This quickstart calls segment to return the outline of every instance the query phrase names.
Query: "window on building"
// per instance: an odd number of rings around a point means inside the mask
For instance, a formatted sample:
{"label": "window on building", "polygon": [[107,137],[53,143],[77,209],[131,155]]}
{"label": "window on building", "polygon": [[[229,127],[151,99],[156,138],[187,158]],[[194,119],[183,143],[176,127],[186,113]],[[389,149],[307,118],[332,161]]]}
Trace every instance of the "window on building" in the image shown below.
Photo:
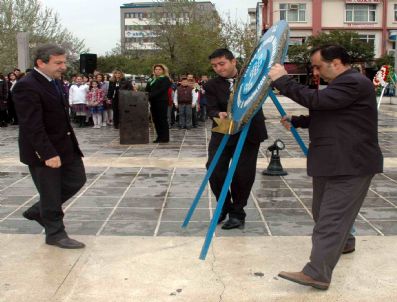
{"label": "window on building", "polygon": [[376,5],[374,4],[346,4],[346,22],[375,22],[376,20]]}
{"label": "window on building", "polygon": [[128,37],[124,39],[125,43],[135,43],[140,41],[142,39],[140,38],[132,37]]}
{"label": "window on building", "polygon": [[289,41],[289,45],[302,45],[305,41],[306,38],[304,37],[290,37]]}
{"label": "window on building", "polygon": [[306,20],[306,4],[286,3],[280,3],[279,6],[280,16],[280,20],[284,20],[288,22],[305,22]]}
{"label": "window on building", "polygon": [[397,21],[397,4],[394,4],[394,21]]}
{"label": "window on building", "polygon": [[375,48],[375,35],[367,34],[360,34],[359,37],[360,40],[364,42],[369,44],[370,45]]}

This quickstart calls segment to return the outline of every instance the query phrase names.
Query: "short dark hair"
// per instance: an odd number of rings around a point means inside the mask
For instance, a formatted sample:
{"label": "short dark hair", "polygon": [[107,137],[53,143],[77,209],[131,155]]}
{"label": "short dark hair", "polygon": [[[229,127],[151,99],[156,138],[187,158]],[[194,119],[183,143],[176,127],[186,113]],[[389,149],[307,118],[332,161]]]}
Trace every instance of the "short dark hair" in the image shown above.
{"label": "short dark hair", "polygon": [[225,57],[227,59],[231,61],[232,60],[235,58],[232,52],[229,50],[225,48],[221,48],[217,49],[208,57],[209,59],[210,60],[221,57]]}
{"label": "short dark hair", "polygon": [[41,60],[45,63],[49,62],[51,56],[54,56],[65,55],[65,50],[59,46],[54,44],[46,44],[40,46],[35,49],[34,56],[34,64],[37,68],[37,60]]}
{"label": "short dark hair", "polygon": [[345,48],[339,45],[333,44],[328,44],[330,45],[325,45],[315,48],[311,51],[310,56],[313,56],[316,52],[320,51],[321,56],[324,62],[330,62],[335,59],[340,59],[343,65],[350,64],[351,60],[350,56]]}

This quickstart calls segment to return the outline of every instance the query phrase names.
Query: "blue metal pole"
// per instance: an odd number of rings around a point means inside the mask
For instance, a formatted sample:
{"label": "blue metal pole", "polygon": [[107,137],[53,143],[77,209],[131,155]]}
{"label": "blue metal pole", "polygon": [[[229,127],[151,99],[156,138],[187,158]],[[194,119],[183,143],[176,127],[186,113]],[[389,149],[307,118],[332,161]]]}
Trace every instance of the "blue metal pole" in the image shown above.
{"label": "blue metal pole", "polygon": [[205,260],[214,232],[226,198],[229,188],[231,182],[238,163],[239,158],[250,126],[251,119],[244,127],[241,133],[237,144],[236,149],[233,155],[232,162],[230,166],[218,200],[216,208],[208,230],[206,236],[201,252],[200,257],[201,260]]}
{"label": "blue metal pole", "polygon": [[[307,156],[308,150],[299,134],[295,128],[291,125],[291,131],[295,139],[299,145],[305,156]],[[273,91],[270,90],[269,92],[269,96],[270,96],[272,100],[279,112],[282,117],[286,116],[287,115],[285,111],[279,102]]]}
{"label": "blue metal pole", "polygon": [[200,199],[209,179],[213,172],[223,151],[230,136],[231,135],[224,135],[224,136],[211,162],[207,172],[203,181],[202,182],[197,194],[188,212],[182,225],[183,228],[187,227],[188,224],[198,204]]}

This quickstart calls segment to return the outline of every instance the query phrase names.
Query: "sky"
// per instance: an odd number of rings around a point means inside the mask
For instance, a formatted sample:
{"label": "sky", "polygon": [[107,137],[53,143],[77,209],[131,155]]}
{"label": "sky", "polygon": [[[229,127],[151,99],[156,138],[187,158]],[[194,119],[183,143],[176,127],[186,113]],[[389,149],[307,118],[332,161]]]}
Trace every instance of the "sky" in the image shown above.
{"label": "sky", "polygon": [[[52,9],[57,12],[61,20],[62,25],[80,39],[84,39],[86,47],[88,47],[90,52],[100,55],[104,55],[109,51],[113,49],[120,40],[120,5],[133,2],[150,2],[150,0],[137,0],[133,1],[107,0],[38,0],[42,5]],[[229,15],[240,20],[247,21],[248,15],[247,9],[256,7],[257,0],[212,0],[221,16]]]}

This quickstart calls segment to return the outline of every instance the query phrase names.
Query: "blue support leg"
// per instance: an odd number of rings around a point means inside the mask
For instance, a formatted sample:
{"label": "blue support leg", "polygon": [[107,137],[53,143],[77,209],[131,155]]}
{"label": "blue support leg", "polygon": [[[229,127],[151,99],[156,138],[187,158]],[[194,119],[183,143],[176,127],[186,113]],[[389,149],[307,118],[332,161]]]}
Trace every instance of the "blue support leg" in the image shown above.
{"label": "blue support leg", "polygon": [[231,165],[230,166],[223,185],[220,196],[218,200],[216,208],[208,230],[206,236],[205,241],[202,248],[201,253],[199,258],[202,260],[205,260],[209,247],[211,243],[214,232],[226,198],[234,173],[235,172],[240,155],[251,123],[251,119],[244,127],[241,133],[233,156]]}
{"label": "blue support leg", "polygon": [[200,199],[209,179],[212,174],[225,147],[230,136],[231,135],[224,135],[224,136],[211,162],[207,172],[203,181],[202,182],[197,194],[196,195],[182,225],[182,228],[185,228],[188,224],[197,206]]}
{"label": "blue support leg", "polygon": [[[307,156],[308,150],[299,134],[295,128],[291,125],[291,131],[294,137],[304,154]],[[281,116],[283,117],[286,115],[287,115],[285,111],[279,102],[273,91],[269,91],[269,95],[271,98],[274,104],[278,110]]]}

